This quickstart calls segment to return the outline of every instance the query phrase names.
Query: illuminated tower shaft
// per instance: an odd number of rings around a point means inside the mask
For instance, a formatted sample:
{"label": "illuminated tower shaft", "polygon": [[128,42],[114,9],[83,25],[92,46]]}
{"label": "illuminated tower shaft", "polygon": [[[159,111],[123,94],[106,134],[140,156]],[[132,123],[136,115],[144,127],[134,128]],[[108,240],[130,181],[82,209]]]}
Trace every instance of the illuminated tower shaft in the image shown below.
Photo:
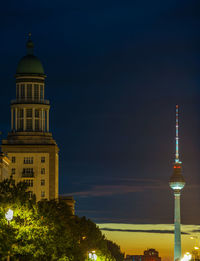
{"label": "illuminated tower shaft", "polygon": [[182,164],[179,160],[179,147],[178,126],[178,105],[176,105],[176,150],[175,161],[173,169],[173,173],[170,179],[169,185],[174,192],[174,261],[181,259],[181,226],[180,207],[180,199],[181,191],[184,187],[185,185],[185,181],[182,175]]}
{"label": "illuminated tower shaft", "polygon": [[180,192],[176,192],[175,190],[174,195],[174,260],[181,258],[181,225],[180,208]]}

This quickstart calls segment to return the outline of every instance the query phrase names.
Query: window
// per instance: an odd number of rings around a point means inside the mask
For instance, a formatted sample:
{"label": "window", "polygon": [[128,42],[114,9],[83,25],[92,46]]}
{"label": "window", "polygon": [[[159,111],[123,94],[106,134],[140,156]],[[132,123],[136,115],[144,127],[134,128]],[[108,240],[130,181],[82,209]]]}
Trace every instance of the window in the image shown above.
{"label": "window", "polygon": [[33,164],[33,157],[25,157],[24,160],[24,164]]}
{"label": "window", "polygon": [[35,109],[35,118],[39,118],[39,109]]}
{"label": "window", "polygon": [[15,168],[12,168],[11,173],[13,176],[15,173]]}
{"label": "window", "polygon": [[16,161],[16,157],[13,156],[12,159],[12,163],[15,163]]}
{"label": "window", "polygon": [[19,131],[23,131],[23,119],[19,119],[19,124],[18,129]]}
{"label": "window", "polygon": [[32,119],[27,119],[26,122],[26,130],[28,131],[32,131]]}
{"label": "window", "polygon": [[41,168],[41,174],[45,174],[45,168]]}
{"label": "window", "polygon": [[31,84],[27,84],[27,99],[31,99],[32,97],[32,85]]}
{"label": "window", "polygon": [[17,83],[16,90],[16,98],[19,99],[19,85]]}
{"label": "window", "polygon": [[33,180],[25,180],[25,182],[28,186],[29,187],[33,187]]}
{"label": "window", "polygon": [[41,163],[45,163],[45,157],[41,157]]}
{"label": "window", "polygon": [[41,186],[44,186],[45,184],[45,180],[43,178],[41,181]]}
{"label": "window", "polygon": [[31,191],[26,192],[28,193],[29,197],[30,200],[33,196],[33,192]]}
{"label": "window", "polygon": [[21,98],[24,99],[25,97],[25,85],[23,83],[21,86]]}
{"label": "window", "polygon": [[18,112],[18,116],[19,118],[23,118],[24,115],[23,114],[24,110],[23,109],[19,109]]}
{"label": "window", "polygon": [[24,110],[23,109],[19,109],[18,112],[18,129],[19,131],[23,131],[23,124]]}
{"label": "window", "polygon": [[34,177],[34,175],[33,168],[23,168],[22,177]]}
{"label": "window", "polygon": [[40,130],[39,125],[39,119],[35,119],[35,131],[39,131]]}
{"label": "window", "polygon": [[34,99],[37,100],[39,99],[39,85],[38,84],[34,84]]}
{"label": "window", "polygon": [[26,116],[27,118],[31,118],[32,116],[32,109],[26,109]]}
{"label": "window", "polygon": [[40,99],[43,100],[44,98],[44,89],[43,85],[40,85]]}
{"label": "window", "polygon": [[45,191],[41,191],[41,197],[45,197]]}

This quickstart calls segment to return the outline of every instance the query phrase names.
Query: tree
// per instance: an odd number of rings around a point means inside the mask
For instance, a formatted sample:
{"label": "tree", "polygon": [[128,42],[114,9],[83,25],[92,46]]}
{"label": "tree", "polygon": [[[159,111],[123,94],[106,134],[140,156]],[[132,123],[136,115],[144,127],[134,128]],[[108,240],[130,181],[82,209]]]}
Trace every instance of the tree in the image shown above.
{"label": "tree", "polygon": [[[70,208],[63,200],[43,200],[36,203],[35,197],[29,200],[29,194],[27,191],[27,185],[24,181],[16,184],[14,180],[11,178],[0,182],[0,257],[2,261],[8,254],[15,260],[28,261],[52,261],[56,260],[63,261],[84,261],[88,260],[88,253],[94,249],[98,257],[97,261],[121,261],[120,247],[110,241],[107,241],[96,224],[89,219],[83,217],[73,216]],[[5,214],[10,207],[14,212],[13,220],[8,225]]]}
{"label": "tree", "polygon": [[111,254],[116,260],[117,261],[123,261],[124,259],[124,255],[121,251],[119,246],[115,243],[109,240],[106,240],[107,244],[107,247]]}

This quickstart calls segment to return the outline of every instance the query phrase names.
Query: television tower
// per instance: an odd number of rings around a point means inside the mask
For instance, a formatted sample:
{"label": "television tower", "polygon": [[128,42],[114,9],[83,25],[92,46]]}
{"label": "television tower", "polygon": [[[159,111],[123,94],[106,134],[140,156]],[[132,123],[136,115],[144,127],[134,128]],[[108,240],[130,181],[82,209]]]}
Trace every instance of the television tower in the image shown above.
{"label": "television tower", "polygon": [[182,163],[179,159],[179,143],[178,130],[179,126],[178,117],[178,105],[176,105],[176,147],[175,162],[173,166],[173,173],[170,179],[169,184],[169,185],[174,192],[174,261],[180,260],[181,256],[181,226],[180,207],[180,199],[181,191],[184,187],[185,185],[185,181],[182,175]]}

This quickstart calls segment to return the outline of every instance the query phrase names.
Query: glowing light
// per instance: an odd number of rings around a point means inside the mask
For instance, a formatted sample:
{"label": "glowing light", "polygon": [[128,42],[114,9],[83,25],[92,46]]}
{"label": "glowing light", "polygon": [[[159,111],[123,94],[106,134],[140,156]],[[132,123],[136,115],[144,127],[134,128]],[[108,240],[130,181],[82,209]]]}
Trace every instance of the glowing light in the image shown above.
{"label": "glowing light", "polygon": [[94,250],[92,251],[88,254],[89,258],[89,259],[94,260],[96,261],[97,259],[97,255],[96,255]]}
{"label": "glowing light", "polygon": [[181,260],[182,261],[187,261],[191,260],[192,256],[189,252],[186,252]]}
{"label": "glowing light", "polygon": [[13,218],[13,210],[9,209],[5,214],[6,219],[9,221],[11,221]]}
{"label": "glowing light", "polygon": [[195,245],[194,249],[197,250],[200,248],[196,246]]}

